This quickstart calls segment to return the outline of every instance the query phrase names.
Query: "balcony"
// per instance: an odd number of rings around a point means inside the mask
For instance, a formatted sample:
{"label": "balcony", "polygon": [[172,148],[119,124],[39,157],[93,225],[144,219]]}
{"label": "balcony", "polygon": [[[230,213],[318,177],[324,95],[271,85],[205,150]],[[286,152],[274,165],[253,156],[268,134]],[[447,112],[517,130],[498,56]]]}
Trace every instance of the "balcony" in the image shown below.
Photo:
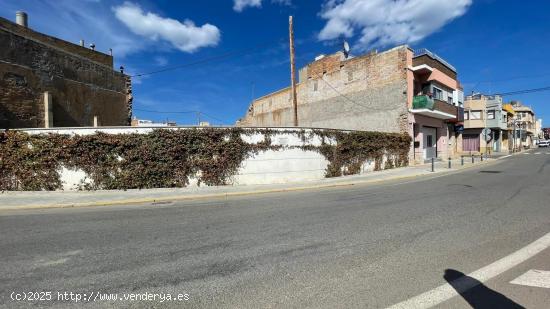
{"label": "balcony", "polygon": [[496,119],[487,119],[486,122],[486,127],[491,128],[497,128],[503,130],[507,130],[507,123],[502,120]]}
{"label": "balcony", "polygon": [[444,120],[448,120],[450,122],[456,122],[464,120],[464,109],[455,106],[439,100],[434,100],[425,94],[420,96],[415,96],[413,99],[413,104],[411,112],[414,114],[418,114],[430,117]]}
{"label": "balcony", "polygon": [[444,65],[446,66],[453,71],[456,72],[456,68],[450,64],[442,58],[428,50],[429,49],[422,48],[414,51],[414,57],[419,57],[425,55],[426,55],[440,62]]}

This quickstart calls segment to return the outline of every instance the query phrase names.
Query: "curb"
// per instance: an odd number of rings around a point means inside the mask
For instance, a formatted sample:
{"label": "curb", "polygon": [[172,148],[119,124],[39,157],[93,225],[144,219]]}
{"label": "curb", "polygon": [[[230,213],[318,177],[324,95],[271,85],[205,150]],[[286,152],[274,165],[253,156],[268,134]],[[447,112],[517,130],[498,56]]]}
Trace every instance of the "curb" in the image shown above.
{"label": "curb", "polygon": [[41,209],[64,208],[98,207],[101,206],[118,206],[136,204],[157,203],[177,201],[194,200],[221,198],[240,196],[256,195],[273,193],[288,192],[292,192],[318,189],[333,188],[376,183],[380,183],[398,180],[409,179],[425,176],[435,175],[437,177],[457,173],[475,167],[486,165],[492,163],[497,163],[500,159],[508,157],[508,156],[486,161],[480,162],[453,170],[445,170],[440,172],[430,173],[432,172],[414,174],[405,176],[398,176],[381,179],[363,180],[305,186],[250,191],[234,192],[217,193],[197,195],[178,195],[156,198],[127,199],[123,200],[81,203],[55,204],[11,206],[0,207],[0,212],[10,210],[24,210]]}

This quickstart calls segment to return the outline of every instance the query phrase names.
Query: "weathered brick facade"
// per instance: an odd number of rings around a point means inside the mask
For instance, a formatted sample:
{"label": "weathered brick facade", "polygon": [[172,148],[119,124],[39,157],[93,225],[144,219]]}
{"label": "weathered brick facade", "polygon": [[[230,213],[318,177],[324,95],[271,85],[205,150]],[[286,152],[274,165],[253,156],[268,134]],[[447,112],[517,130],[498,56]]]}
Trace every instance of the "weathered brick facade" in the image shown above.
{"label": "weathered brick facade", "polygon": [[[299,74],[300,78],[297,88],[299,126],[391,132],[408,132],[407,89],[407,46],[402,46],[380,53],[374,53],[348,59],[340,52],[320,59],[301,69]],[[287,88],[258,99],[254,101],[245,117],[238,122],[238,126],[293,126],[293,117],[290,90]]]}
{"label": "weathered brick facade", "polygon": [[[457,155],[462,149],[462,135],[455,128],[459,128],[463,121],[462,90],[455,69],[443,59],[427,50],[420,50],[417,54],[406,46],[399,46],[381,53],[377,52],[346,59],[342,52],[319,58],[299,71],[299,82],[297,86],[298,116],[298,126],[308,127],[406,133],[412,137],[410,156],[410,162],[421,163],[433,159],[446,159]],[[286,88],[255,100],[244,117],[237,122],[237,126],[255,126],[262,127],[293,126],[293,114],[290,90]]]}
{"label": "weathered brick facade", "polygon": [[52,97],[53,126],[59,127],[80,126],[92,126],[96,115],[100,124],[106,126],[129,125],[131,117],[131,85],[129,77],[113,70],[113,57],[108,55],[39,33],[1,18],[0,20],[0,128],[44,127],[44,92],[49,92]]}

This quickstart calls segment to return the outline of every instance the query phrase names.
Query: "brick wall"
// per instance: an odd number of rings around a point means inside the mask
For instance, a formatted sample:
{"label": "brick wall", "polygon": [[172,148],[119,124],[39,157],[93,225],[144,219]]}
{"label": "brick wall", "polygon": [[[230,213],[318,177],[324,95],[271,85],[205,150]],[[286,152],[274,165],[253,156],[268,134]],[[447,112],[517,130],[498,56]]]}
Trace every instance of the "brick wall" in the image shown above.
{"label": "brick wall", "polygon": [[0,81],[0,128],[42,127],[44,115],[43,92],[48,91],[52,94],[53,104],[53,125],[61,127],[74,126],[93,126],[93,116],[98,116],[101,125],[128,125],[130,120],[131,96],[131,87],[128,77],[112,70],[112,57],[83,47],[38,33],[0,18]]}
{"label": "brick wall", "polygon": [[[390,132],[408,132],[407,89],[406,69],[407,65],[406,57],[407,47],[403,46],[381,53],[365,55],[345,60],[339,52],[314,62],[299,71],[303,79],[298,86],[298,110],[299,126]],[[292,105],[289,88],[263,97],[253,102],[247,114],[237,125],[243,126],[293,126]]]}

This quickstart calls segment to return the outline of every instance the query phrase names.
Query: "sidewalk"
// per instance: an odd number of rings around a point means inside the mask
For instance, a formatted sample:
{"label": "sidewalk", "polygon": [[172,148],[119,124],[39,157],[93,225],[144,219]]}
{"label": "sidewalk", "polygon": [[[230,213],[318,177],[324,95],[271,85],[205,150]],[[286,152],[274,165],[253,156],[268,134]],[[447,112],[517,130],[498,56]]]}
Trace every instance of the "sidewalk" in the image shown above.
{"label": "sidewalk", "polygon": [[362,175],[356,175],[324,179],[316,181],[266,185],[228,186],[198,187],[184,188],[129,190],[70,191],[60,191],[6,192],[0,193],[0,210],[51,208],[96,206],[172,202],[170,201],[201,199],[267,193],[295,191],[372,183],[411,178],[429,175],[449,173],[471,167],[496,161],[498,159],[490,158],[480,162],[480,157],[476,156],[474,165],[471,161],[471,157],[464,157],[464,163],[462,167],[460,159],[453,160],[451,164],[452,168],[448,169],[448,161],[434,162],[434,172],[431,171],[431,164],[426,164],[414,166],[367,173]]}

